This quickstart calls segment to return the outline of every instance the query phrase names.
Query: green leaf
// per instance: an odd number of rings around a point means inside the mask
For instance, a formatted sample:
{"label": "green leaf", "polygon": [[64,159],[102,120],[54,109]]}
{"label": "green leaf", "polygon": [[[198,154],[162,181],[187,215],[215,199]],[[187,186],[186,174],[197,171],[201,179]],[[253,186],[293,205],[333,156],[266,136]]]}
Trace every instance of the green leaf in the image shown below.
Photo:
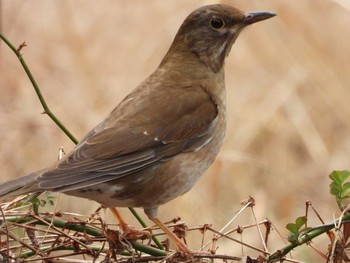
{"label": "green leaf", "polygon": [[337,189],[331,188],[330,191],[331,194],[337,197],[338,195],[339,197],[341,193],[342,192]]}
{"label": "green leaf", "polygon": [[303,217],[298,217],[295,222],[296,222],[296,226],[298,227],[299,230],[303,225],[305,225],[307,221],[307,217],[305,216],[301,216]]}
{"label": "green leaf", "polygon": [[350,172],[345,170],[343,171],[333,171],[329,176],[329,177],[332,181],[330,185],[330,192],[335,198],[339,208],[343,210],[345,205],[343,203],[344,200],[350,198],[350,182],[346,182],[350,176]]}
{"label": "green leaf", "polygon": [[286,228],[290,231],[291,235],[288,237],[288,241],[293,244],[298,244],[299,242],[299,240],[298,240],[301,233],[308,231],[311,228],[303,228],[307,221],[307,217],[306,216],[303,216],[296,218],[295,223],[290,223],[286,225]]}
{"label": "green leaf", "polygon": [[286,226],[287,229],[293,234],[297,235],[298,233],[298,226],[297,228],[296,224],[290,223],[289,222]]}
{"label": "green leaf", "polygon": [[345,184],[344,182],[343,189],[346,190],[350,189],[350,182],[346,182]]}
{"label": "green leaf", "polygon": [[350,176],[350,172],[346,170],[342,171],[333,171],[329,176],[331,180],[338,183],[339,184],[343,184],[348,177]]}

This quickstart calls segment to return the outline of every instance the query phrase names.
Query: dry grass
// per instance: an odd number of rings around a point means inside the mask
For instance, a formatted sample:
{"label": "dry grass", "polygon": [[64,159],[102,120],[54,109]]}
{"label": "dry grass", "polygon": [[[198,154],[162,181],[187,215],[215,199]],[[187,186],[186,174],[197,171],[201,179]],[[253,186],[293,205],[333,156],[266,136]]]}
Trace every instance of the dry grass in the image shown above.
{"label": "dry grass", "polygon": [[[283,252],[284,262],[301,262],[291,258],[288,252],[292,249],[283,246],[283,239],[271,221],[267,219],[258,221],[255,215],[255,201],[252,197],[242,203],[243,207],[233,215],[224,227],[217,229],[211,225],[207,224],[189,227],[180,217],[164,223],[187,243],[189,236],[201,244],[192,255],[177,253],[173,243],[166,238],[164,233],[157,226],[142,228],[142,235],[133,235],[128,237],[122,234],[118,225],[106,222],[101,216],[103,210],[102,206],[89,215],[58,211],[55,207],[51,207],[47,201],[42,205],[45,212],[38,212],[38,205],[42,202],[22,203],[29,197],[23,196],[17,198],[13,201],[1,204],[0,233],[0,262],[117,262],[121,263],[152,262],[178,263],[183,262],[257,262],[262,262],[268,256],[280,258]],[[231,226],[233,222],[246,213],[249,213],[254,219],[254,224]],[[272,240],[280,240],[280,247],[273,248],[274,252],[267,252]],[[236,248],[227,250],[224,254],[220,254],[222,244]],[[57,204],[59,201],[50,196],[50,200]],[[307,235],[313,235],[310,230]],[[242,251],[237,253],[237,247]]]}
{"label": "dry grass", "polygon": [[[229,110],[229,123],[225,145],[215,164],[191,192],[161,208],[160,217],[166,220],[179,215],[190,225],[210,223],[220,229],[240,207],[239,201],[250,195],[256,198],[258,220],[270,217],[285,236],[284,225],[304,213],[304,202],[310,199],[326,221],[330,221],[336,204],[328,193],[328,173],[335,169],[348,169],[350,148],[350,91],[350,66],[349,1],[264,1],[224,1],[247,11],[266,10],[278,13],[278,17],[252,26],[240,36],[226,63],[226,79]],[[168,48],[177,29],[188,13],[199,6],[217,1],[164,1],[160,0],[108,1],[62,1],[1,1],[1,32],[17,45],[24,41],[28,44],[23,53],[51,108],[79,139],[100,121],[122,98],[155,69]],[[74,146],[45,115],[41,115],[41,107],[28,80],[14,55],[4,44],[0,42],[0,153],[1,181],[6,181],[47,165],[56,160],[58,148],[62,145],[68,151]],[[98,206],[92,202],[62,196],[58,209],[80,213],[90,213]],[[296,258],[307,261],[319,259],[314,251],[299,249],[294,254]],[[221,253],[241,248],[221,245]],[[248,216],[235,224],[247,224],[252,219]],[[322,247],[323,239],[317,239],[313,245]]]}

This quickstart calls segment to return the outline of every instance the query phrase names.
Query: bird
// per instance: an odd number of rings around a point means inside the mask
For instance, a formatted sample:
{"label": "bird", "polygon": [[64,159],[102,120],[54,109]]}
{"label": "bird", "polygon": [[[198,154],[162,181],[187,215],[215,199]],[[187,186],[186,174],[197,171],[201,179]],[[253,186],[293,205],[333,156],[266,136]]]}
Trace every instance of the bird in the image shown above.
{"label": "bird", "polygon": [[156,70],[132,91],[112,110],[110,114],[84,137],[71,152],[64,157],[48,167],[0,185],[0,199],[26,194],[47,191],[61,192],[65,194],[90,199],[110,208],[121,207],[142,207],[148,217],[176,242],[178,251],[189,253],[193,252],[158,219],[158,207],[189,191],[214,161],[222,146],[225,134],[227,117],[224,72],[225,59],[229,54],[232,46],[243,29],[252,24],[276,16],[271,12],[244,12],[230,5],[214,4],[200,7],[189,14],[180,27],[169,49]]}

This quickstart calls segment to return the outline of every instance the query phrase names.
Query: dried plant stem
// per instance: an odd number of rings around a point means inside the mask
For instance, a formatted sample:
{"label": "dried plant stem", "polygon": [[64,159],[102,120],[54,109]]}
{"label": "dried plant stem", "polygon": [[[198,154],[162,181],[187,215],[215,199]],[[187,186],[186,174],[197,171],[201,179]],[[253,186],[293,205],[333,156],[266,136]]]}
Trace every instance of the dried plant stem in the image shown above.
{"label": "dried plant stem", "polygon": [[[67,237],[74,240],[74,242],[78,243],[84,247],[88,250],[91,249],[83,243],[73,237],[68,235],[59,229],[65,229],[87,234],[96,237],[102,237],[103,233],[99,229],[85,225],[84,222],[80,223],[64,221],[65,220],[50,219],[52,218],[46,217],[42,218],[35,215],[30,215],[26,216],[13,216],[5,217],[6,222],[15,222],[18,224],[23,224],[27,223],[41,225],[46,225],[51,228],[59,234]],[[127,240],[132,246],[135,249],[153,256],[166,256],[166,252],[162,250],[145,245],[131,240]],[[12,238],[16,240],[14,236],[9,236]],[[19,242],[21,240],[17,240]]]}

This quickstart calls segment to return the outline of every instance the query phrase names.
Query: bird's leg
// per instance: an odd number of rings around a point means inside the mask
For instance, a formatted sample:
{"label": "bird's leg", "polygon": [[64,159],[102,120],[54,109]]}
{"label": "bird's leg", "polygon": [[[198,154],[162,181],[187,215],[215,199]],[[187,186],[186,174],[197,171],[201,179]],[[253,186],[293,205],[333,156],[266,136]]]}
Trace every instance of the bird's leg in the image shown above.
{"label": "bird's leg", "polygon": [[151,235],[149,231],[146,231],[138,230],[133,227],[129,225],[125,222],[116,208],[112,207],[110,209],[111,211],[117,219],[119,223],[121,229],[122,229],[124,237],[128,239],[132,239],[135,240],[144,237],[144,236],[148,237],[152,236]]}
{"label": "bird's leg", "polygon": [[149,218],[149,219],[153,221],[158,227],[164,231],[167,236],[175,242],[178,251],[181,252],[188,254],[194,254],[196,253],[188,249],[187,245],[174,233],[163,223],[157,218],[158,207],[154,207],[150,208],[144,208],[145,215],[146,214]]}

